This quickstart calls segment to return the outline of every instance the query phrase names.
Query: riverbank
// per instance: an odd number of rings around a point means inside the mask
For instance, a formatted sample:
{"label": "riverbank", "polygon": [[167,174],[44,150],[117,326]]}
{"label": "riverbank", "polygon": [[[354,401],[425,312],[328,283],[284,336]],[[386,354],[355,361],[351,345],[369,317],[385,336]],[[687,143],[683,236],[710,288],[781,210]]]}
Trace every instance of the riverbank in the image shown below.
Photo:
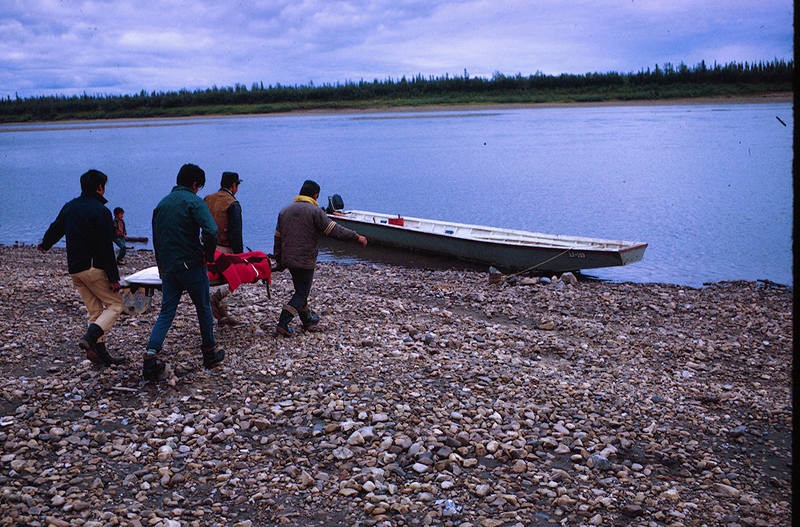
{"label": "riverbank", "polygon": [[518,109],[535,109],[569,107],[657,106],[724,104],[748,104],[789,103],[793,102],[793,92],[771,92],[757,95],[742,95],[707,97],[596,101],[584,102],[552,102],[496,103],[435,104],[414,106],[371,106],[347,108],[304,108],[275,112],[213,113],[198,115],[186,115],[99,119],[67,119],[50,121],[0,122],[0,132],[39,131],[41,128],[27,128],[31,125],[58,124],[60,129],[87,129],[101,127],[113,128],[120,127],[174,126],[196,120],[253,117],[274,116],[356,114],[395,114],[468,111],[484,111]]}
{"label": "riverbank", "polygon": [[[270,328],[292,288],[288,273],[275,274],[270,300],[261,286],[244,286],[230,297],[231,312],[248,324],[216,331],[227,355],[224,365],[210,373],[199,368],[199,338],[193,307],[183,302],[163,352],[178,376],[158,385],[140,382],[141,353],[158,311],[159,293],[152,309],[140,315],[123,315],[108,336],[108,348],[130,359],[129,365],[97,371],[83,358],[76,345],[85,325],[85,311],[66,274],[63,248],[41,254],[31,247],[0,247],[0,330],[4,337],[0,376],[0,498],[4,511],[0,525],[440,525],[485,526],[542,525],[789,525],[791,521],[791,291],[768,283],[730,282],[697,289],[672,285],[582,282],[574,285],[489,284],[485,272],[420,270],[378,265],[319,264],[312,293],[313,306],[322,316],[321,331],[288,339],[273,338]],[[154,264],[150,251],[132,252],[122,274]]]}

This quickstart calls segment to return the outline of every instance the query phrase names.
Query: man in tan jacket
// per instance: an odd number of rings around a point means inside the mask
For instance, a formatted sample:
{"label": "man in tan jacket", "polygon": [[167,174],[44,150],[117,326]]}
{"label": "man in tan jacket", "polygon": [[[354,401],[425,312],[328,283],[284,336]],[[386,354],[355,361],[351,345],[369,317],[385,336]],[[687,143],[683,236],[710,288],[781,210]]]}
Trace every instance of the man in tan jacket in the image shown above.
{"label": "man in tan jacket", "polygon": [[278,270],[288,268],[292,276],[294,288],[294,294],[282,310],[276,329],[276,334],[291,337],[295,332],[289,326],[294,316],[299,315],[304,331],[312,330],[319,322],[319,317],[310,310],[308,302],[318,252],[317,245],[319,239],[324,235],[343,240],[357,241],[365,248],[367,244],[367,238],[332,221],[319,206],[317,202],[320,190],[319,184],[307,179],[303,184],[299,195],[279,213],[273,252],[278,264]]}
{"label": "man in tan jacket", "polygon": [[[235,196],[242,181],[236,172],[227,171],[222,173],[220,187],[217,192],[206,196],[204,199],[218,228],[218,239],[217,250],[226,254],[239,254],[244,252],[242,230],[242,211],[239,203]],[[238,326],[240,322],[228,314],[227,296],[231,293],[227,283],[220,286],[211,287],[211,305],[213,314],[219,325]]]}

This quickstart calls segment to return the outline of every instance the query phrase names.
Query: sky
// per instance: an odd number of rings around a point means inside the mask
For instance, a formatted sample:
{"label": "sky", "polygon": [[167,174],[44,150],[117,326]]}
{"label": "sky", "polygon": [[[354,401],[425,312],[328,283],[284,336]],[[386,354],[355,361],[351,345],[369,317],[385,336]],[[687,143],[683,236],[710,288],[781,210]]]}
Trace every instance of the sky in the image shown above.
{"label": "sky", "polygon": [[631,72],[668,63],[693,66],[703,60],[708,64],[793,58],[793,4],[791,0],[360,0],[192,0],[0,0],[0,97],[87,94],[121,94],[254,84],[306,85],[417,76],[469,75],[490,78],[498,72],[506,75],[544,73]]}

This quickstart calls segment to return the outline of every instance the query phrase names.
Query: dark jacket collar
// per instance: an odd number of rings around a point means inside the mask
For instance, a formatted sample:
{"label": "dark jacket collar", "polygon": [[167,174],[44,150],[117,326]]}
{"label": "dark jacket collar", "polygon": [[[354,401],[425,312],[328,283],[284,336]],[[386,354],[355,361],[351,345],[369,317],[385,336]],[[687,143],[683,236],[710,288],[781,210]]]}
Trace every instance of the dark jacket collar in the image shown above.
{"label": "dark jacket collar", "polygon": [[96,192],[92,191],[93,192],[82,192],[80,196],[84,196],[94,198],[98,200],[103,204],[105,204],[109,201],[101,195]]}

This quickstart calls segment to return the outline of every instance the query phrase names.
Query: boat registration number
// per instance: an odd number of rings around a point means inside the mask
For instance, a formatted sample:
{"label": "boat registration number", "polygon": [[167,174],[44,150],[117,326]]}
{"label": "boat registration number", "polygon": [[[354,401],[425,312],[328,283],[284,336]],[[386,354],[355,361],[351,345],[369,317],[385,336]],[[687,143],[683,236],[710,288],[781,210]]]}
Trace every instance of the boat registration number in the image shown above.
{"label": "boat registration number", "polygon": [[584,258],[586,257],[584,252],[576,251],[570,251],[568,254],[569,257],[574,258]]}

